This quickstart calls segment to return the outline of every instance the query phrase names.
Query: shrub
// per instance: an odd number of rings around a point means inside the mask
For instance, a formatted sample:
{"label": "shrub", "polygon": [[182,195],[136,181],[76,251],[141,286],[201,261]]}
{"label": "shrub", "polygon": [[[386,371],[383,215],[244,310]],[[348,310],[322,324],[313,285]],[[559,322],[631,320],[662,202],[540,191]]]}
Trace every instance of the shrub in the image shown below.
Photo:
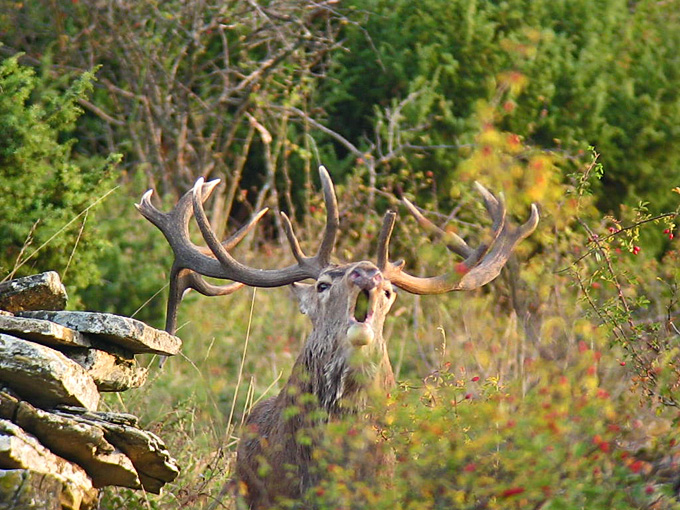
{"label": "shrub", "polygon": [[65,87],[47,77],[39,77],[32,69],[19,65],[17,56],[0,61],[0,193],[3,197],[0,207],[0,272],[3,276],[28,274],[46,270],[58,270],[71,288],[77,289],[97,279],[96,253],[104,243],[93,228],[94,207],[111,189],[111,170],[117,158],[80,157],[75,149],[77,141],[71,135],[82,111],[77,103],[92,89],[93,73],[86,73]]}

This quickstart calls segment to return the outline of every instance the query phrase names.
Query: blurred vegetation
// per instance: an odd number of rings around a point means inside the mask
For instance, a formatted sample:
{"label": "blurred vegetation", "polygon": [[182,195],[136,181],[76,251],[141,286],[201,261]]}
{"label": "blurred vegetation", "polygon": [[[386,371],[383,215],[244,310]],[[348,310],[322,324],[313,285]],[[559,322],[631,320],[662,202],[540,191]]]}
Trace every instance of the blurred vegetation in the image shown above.
{"label": "blurred vegetation", "polygon": [[[403,195],[425,207],[431,221],[476,243],[489,224],[471,184],[475,180],[505,194],[513,221],[525,218],[530,202],[539,203],[542,222],[496,281],[467,295],[416,297],[402,292],[385,327],[399,388],[387,399],[379,430],[398,461],[391,486],[358,479],[348,465],[322,464],[333,477],[307,495],[320,508],[676,508],[679,364],[677,212],[680,201],[680,12],[674,2],[605,0],[472,2],[455,0],[322,2],[102,1],[0,0],[0,115],[0,184],[7,199],[0,204],[1,276],[17,273],[56,268],[87,308],[133,315],[160,327],[171,252],[161,234],[141,219],[131,205],[150,186],[166,211],[199,175],[223,180],[209,206],[213,227],[221,234],[234,229],[263,205],[290,213],[304,245],[314,246],[325,219],[313,169],[322,161],[335,177],[341,211],[341,238],[335,252],[339,261],[372,258],[382,213]],[[183,353],[158,371],[151,356],[152,377],[144,388],[106,399],[106,407],[132,412],[162,436],[183,467],[183,475],[159,497],[121,489],[105,491],[101,508],[233,508],[229,482],[239,425],[254,402],[278,392],[310,328],[286,289],[248,290],[213,300],[190,294],[179,311]],[[415,274],[436,274],[452,263],[445,248],[427,239],[403,210],[391,249]],[[255,236],[245,240],[234,255],[258,267],[278,267],[290,260],[276,215],[269,215]],[[326,449],[332,453],[349,436],[358,450],[375,435],[341,423],[330,432]],[[115,168],[109,154],[124,155]]]}

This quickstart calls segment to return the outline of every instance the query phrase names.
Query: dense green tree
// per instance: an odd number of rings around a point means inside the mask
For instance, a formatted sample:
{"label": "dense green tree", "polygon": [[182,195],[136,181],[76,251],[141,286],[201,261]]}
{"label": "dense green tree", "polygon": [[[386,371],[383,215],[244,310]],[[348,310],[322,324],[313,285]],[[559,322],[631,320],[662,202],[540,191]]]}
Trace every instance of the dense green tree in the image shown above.
{"label": "dense green tree", "polygon": [[[668,190],[680,181],[680,72],[677,62],[677,49],[680,45],[680,16],[674,6],[667,2],[608,0],[602,2],[509,0],[501,2],[426,0],[422,2],[371,0],[358,0],[351,2],[360,22],[346,26],[346,53],[338,53],[319,96],[329,114],[327,122],[351,141],[373,136],[377,108],[419,91],[418,106],[410,110],[410,125],[419,129],[418,144],[450,148],[431,152],[429,157],[408,163],[416,168],[434,170],[440,178],[453,177],[456,166],[483,123],[500,121],[501,127],[524,137],[529,144],[577,158],[587,145],[596,146],[605,169],[604,189],[599,192],[601,207],[607,211],[623,201],[633,203],[641,199],[653,201],[656,208],[672,207],[673,198]],[[506,113],[502,120],[480,114],[480,101],[500,103]]]}
{"label": "dense green tree", "polygon": [[96,250],[103,244],[93,229],[93,205],[111,189],[111,167],[114,158],[82,158],[73,150],[77,140],[72,137],[76,122],[82,111],[77,102],[91,90],[93,73],[86,73],[63,88],[58,81],[42,79],[33,69],[18,64],[17,56],[0,61],[0,183],[0,278],[46,270],[55,270],[67,275],[66,282],[75,289],[97,280]]}

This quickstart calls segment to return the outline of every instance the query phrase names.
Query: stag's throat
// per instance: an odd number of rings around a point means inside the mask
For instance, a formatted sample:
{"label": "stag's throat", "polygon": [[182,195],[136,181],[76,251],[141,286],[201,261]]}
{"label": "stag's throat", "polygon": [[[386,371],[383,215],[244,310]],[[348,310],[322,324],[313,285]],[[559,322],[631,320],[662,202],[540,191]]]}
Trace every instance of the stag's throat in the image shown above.
{"label": "stag's throat", "polygon": [[370,296],[368,290],[363,290],[358,293],[357,298],[355,302],[354,311],[354,318],[357,322],[362,323],[366,321],[369,315],[369,310]]}

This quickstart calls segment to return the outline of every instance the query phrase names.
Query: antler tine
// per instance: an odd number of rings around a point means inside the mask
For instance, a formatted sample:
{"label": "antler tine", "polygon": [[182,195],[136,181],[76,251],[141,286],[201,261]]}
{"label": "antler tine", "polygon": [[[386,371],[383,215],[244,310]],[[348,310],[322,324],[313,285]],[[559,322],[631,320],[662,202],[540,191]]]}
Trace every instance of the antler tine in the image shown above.
{"label": "antler tine", "polygon": [[492,230],[495,231],[499,231],[501,226],[505,220],[506,212],[503,193],[501,193],[497,199],[488,189],[475,180],[474,185],[476,189],[482,196],[486,208],[493,221]]}
{"label": "antler tine", "polygon": [[[539,221],[538,207],[532,203],[530,218],[519,227],[510,226],[506,221],[506,212],[503,196],[496,197],[477,182],[476,187],[482,196],[487,210],[493,221],[489,243],[483,243],[475,250],[471,249],[462,263],[457,264],[455,270],[436,277],[422,278],[413,276],[402,270],[402,264],[386,263],[385,275],[398,287],[415,294],[438,294],[460,290],[471,290],[482,286],[496,278],[507,261],[516,245],[534,231]],[[431,227],[425,219],[425,230]],[[453,250],[460,255],[460,251]]]}
{"label": "antler tine", "polygon": [[383,223],[378,237],[377,256],[377,266],[380,271],[385,271],[388,266],[389,260],[389,244],[396,220],[397,214],[395,211],[387,211],[383,219]]}
{"label": "antler tine", "polygon": [[327,266],[330,262],[330,258],[334,247],[337,234],[339,227],[339,215],[337,201],[332,181],[327,169],[322,165],[319,168],[319,174],[323,190],[326,209],[326,225],[323,238],[317,253],[315,257],[321,267]]}
{"label": "antler tine", "polygon": [[455,233],[446,231],[442,229],[423,216],[415,205],[405,198],[402,198],[401,201],[422,228],[429,234],[435,238],[441,238],[444,242],[449,250],[459,255],[467,258],[473,251],[465,241]]}
{"label": "antler tine", "polygon": [[319,166],[319,173],[324,194],[324,200],[326,207],[326,224],[323,237],[317,253],[314,257],[307,257],[302,250],[296,237],[289,217],[284,212],[280,212],[283,223],[284,230],[293,254],[298,263],[316,267],[319,272],[330,264],[330,257],[333,250],[339,227],[339,216],[336,196],[334,190],[332,181],[325,167]]}
{"label": "antler tine", "polygon": [[[170,212],[165,213],[156,208],[151,202],[151,197],[153,193],[153,189],[149,189],[143,195],[139,204],[135,204],[135,206],[143,216],[156,226],[161,231],[172,246],[182,242],[190,243],[188,227],[189,222],[193,213],[192,204],[193,197],[191,190],[185,193]],[[219,183],[219,179],[204,184],[206,191],[203,200],[207,199],[214,188]],[[261,217],[261,213],[257,218]]]}
{"label": "antler tine", "polygon": [[504,196],[501,192],[497,197],[479,183],[475,181],[474,185],[477,190],[482,196],[487,211],[492,220],[492,225],[489,231],[480,242],[479,246],[468,255],[464,262],[465,266],[469,268],[473,267],[487,254],[502,232],[505,225],[507,215]]}
{"label": "antler tine", "polygon": [[220,264],[223,277],[255,287],[272,287],[281,286],[313,276],[301,269],[300,264],[277,270],[264,270],[252,268],[242,264],[235,259],[231,255],[219,241],[211,228],[202,205],[202,179],[199,179],[193,189],[194,215],[204,240]]}
{"label": "antler tine", "polygon": [[280,214],[283,221],[284,230],[290,245],[293,254],[296,260],[300,263],[306,258],[304,254],[294,233],[291,222],[287,215],[281,210]]}
{"label": "antler tine", "polygon": [[192,191],[193,197],[194,215],[205,242],[221,265],[224,276],[220,276],[252,286],[259,287],[273,287],[285,285],[309,278],[316,278],[325,267],[329,265],[332,251],[339,226],[338,207],[332,182],[328,173],[324,167],[320,167],[319,171],[322,184],[327,211],[327,221],[323,238],[317,254],[312,257],[306,257],[300,248],[289,221],[284,214],[283,219],[286,234],[297,263],[282,269],[271,270],[251,268],[242,264],[232,257],[227,246],[220,244],[210,226],[202,204],[204,200],[203,195],[205,188],[202,179],[198,180]]}
{"label": "antler tine", "polygon": [[254,228],[262,217],[268,212],[269,208],[265,207],[253,216],[249,222],[232,235],[229,238],[222,242],[222,246],[227,250],[231,250],[243,240]]}
{"label": "antler tine", "polygon": [[[179,305],[188,290],[193,289],[206,296],[220,296],[232,294],[242,288],[244,285],[238,282],[233,282],[229,284],[221,286],[214,285],[207,282],[197,273],[189,269],[177,267],[175,262],[172,268],[169,281],[169,293],[166,310],[166,316],[165,331],[175,336],[177,329],[177,317]],[[167,358],[166,356],[160,356],[159,368],[162,368]]]}
{"label": "antler tine", "polygon": [[531,203],[531,209],[530,218],[523,224],[519,228],[521,239],[525,238],[532,234],[535,230],[538,224],[540,217],[537,205],[535,203]]}
{"label": "antler tine", "polygon": [[207,282],[198,274],[190,269],[182,268],[173,265],[170,276],[169,290],[169,294],[166,311],[166,319],[165,330],[171,334],[175,334],[177,325],[177,314],[178,308],[187,290],[193,289],[205,296],[220,296],[232,294],[244,286],[244,285],[238,282],[234,282],[221,286],[214,285]]}

